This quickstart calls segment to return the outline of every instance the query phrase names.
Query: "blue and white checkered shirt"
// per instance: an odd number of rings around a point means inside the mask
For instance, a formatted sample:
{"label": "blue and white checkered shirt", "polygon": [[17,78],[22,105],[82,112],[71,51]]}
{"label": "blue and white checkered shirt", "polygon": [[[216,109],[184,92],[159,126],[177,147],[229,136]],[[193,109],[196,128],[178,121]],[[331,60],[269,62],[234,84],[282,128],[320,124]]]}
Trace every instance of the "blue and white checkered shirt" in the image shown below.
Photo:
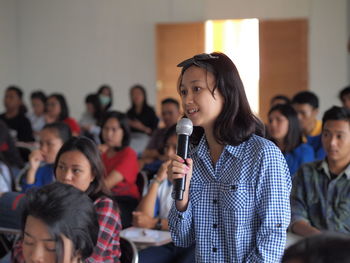
{"label": "blue and white checkered shirt", "polygon": [[291,180],[288,167],[282,153],[273,143],[253,134],[250,139],[237,146],[226,145],[217,163],[213,166],[205,136],[201,140],[198,146],[190,151],[189,155],[193,160],[194,165],[193,174],[190,185],[190,200],[186,211],[180,213],[175,207],[175,201],[169,215],[169,225],[173,241],[178,246],[187,247],[196,242],[196,262],[274,262],[279,262],[284,250],[286,239],[286,231],[290,221],[290,203],[289,199],[291,187]]}

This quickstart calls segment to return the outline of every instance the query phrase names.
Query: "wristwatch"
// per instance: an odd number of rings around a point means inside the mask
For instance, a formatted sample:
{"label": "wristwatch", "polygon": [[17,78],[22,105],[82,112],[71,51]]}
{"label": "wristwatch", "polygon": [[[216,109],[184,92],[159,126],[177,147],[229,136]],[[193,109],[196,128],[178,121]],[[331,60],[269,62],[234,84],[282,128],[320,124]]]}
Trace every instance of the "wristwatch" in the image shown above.
{"label": "wristwatch", "polygon": [[155,229],[157,230],[161,230],[162,228],[161,218],[159,218],[156,224]]}

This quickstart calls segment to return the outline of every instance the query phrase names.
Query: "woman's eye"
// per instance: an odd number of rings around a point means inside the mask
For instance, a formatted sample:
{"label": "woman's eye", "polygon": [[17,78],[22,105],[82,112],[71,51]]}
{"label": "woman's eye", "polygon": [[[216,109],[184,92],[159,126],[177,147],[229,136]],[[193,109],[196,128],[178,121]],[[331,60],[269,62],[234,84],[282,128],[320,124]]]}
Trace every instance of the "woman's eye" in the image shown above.
{"label": "woman's eye", "polygon": [[73,173],[80,173],[82,171],[79,169],[73,169]]}
{"label": "woman's eye", "polygon": [[180,90],[180,94],[183,96],[185,96],[187,93],[187,91],[183,89],[184,90]]}
{"label": "woman's eye", "polygon": [[200,87],[196,86],[194,88],[193,86],[193,91],[196,92],[200,91],[202,89]]}
{"label": "woman's eye", "polygon": [[30,246],[34,245],[34,242],[30,241],[31,240],[24,239],[23,242],[24,245]]}

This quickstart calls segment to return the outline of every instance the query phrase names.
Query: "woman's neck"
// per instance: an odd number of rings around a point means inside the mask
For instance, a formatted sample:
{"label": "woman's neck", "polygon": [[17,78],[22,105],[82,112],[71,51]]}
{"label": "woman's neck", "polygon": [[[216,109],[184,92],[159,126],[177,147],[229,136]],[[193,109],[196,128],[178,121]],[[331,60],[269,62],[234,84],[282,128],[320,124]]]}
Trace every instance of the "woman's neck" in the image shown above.
{"label": "woman's neck", "polygon": [[208,144],[211,157],[213,163],[215,164],[219,159],[224,148],[224,145],[218,143],[214,136],[213,129],[205,129],[205,134]]}
{"label": "woman's neck", "polygon": [[140,114],[142,112],[143,108],[143,104],[139,104],[141,105],[135,105],[135,110],[137,114]]}
{"label": "woman's neck", "polygon": [[275,140],[275,142],[279,149],[283,152],[285,151],[285,145],[284,140],[282,140],[278,139],[280,140]]}

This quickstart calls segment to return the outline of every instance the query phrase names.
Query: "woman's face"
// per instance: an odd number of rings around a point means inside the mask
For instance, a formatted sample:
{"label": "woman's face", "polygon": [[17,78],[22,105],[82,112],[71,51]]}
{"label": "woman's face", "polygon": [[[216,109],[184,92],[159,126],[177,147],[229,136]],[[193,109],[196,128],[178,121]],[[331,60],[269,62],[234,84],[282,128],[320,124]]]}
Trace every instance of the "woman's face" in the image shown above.
{"label": "woman's face", "polygon": [[87,104],[86,102],[86,111],[92,115],[93,115],[95,111],[94,106],[93,104],[88,102]]}
{"label": "woman's face", "polygon": [[45,163],[54,163],[57,154],[63,143],[62,139],[58,136],[58,132],[56,130],[50,129],[43,129],[40,133],[40,149],[44,158]]}
{"label": "woman's face", "polygon": [[22,102],[18,95],[17,94],[14,90],[7,90],[5,94],[4,101],[4,105],[7,110],[13,110],[19,108]]}
{"label": "woman's face", "polygon": [[59,116],[61,112],[61,107],[59,101],[54,97],[50,97],[47,101],[47,114],[52,118],[53,118],[57,119]]}
{"label": "woman's face", "polygon": [[[26,220],[24,231],[23,240],[23,254],[25,262],[30,263],[53,263],[57,262],[56,242],[50,234],[47,225],[43,221],[39,219],[29,215]],[[73,256],[73,245],[72,241],[63,235],[61,237],[63,241],[63,263],[69,263],[78,262],[78,257]]]}
{"label": "woman's face", "polygon": [[177,137],[174,133],[174,135],[170,136],[167,140],[164,148],[167,159],[170,159],[171,156],[175,154],[176,154],[177,141]]}
{"label": "woman's face", "polygon": [[288,132],[289,126],[289,122],[287,118],[279,111],[274,111],[269,114],[269,120],[268,129],[269,133],[273,139],[281,141],[286,137]]}
{"label": "woman's face", "polygon": [[133,88],[135,89],[132,89],[131,94],[131,98],[132,102],[136,105],[142,105],[144,102],[144,95],[141,89],[137,88]]}
{"label": "woman's face", "polygon": [[57,181],[74,186],[76,188],[84,192],[86,191],[95,177],[92,172],[92,168],[90,163],[84,154],[79,151],[68,151],[62,154],[59,159],[57,167],[55,173]]}
{"label": "woman's face", "polygon": [[224,99],[220,92],[216,89],[213,97],[212,92],[216,84],[215,78],[213,74],[201,68],[195,66],[191,66],[183,73],[180,89],[180,94],[184,111],[187,117],[192,121],[194,126],[202,126],[204,129],[209,128],[213,129],[214,123],[221,112],[224,104]]}
{"label": "woman's face", "polygon": [[40,115],[44,114],[45,109],[45,105],[43,101],[37,98],[32,98],[34,99],[31,99],[32,108],[35,115],[38,116],[42,116]]}
{"label": "woman's face", "polygon": [[122,142],[124,134],[123,130],[120,125],[119,121],[115,118],[109,118],[104,125],[102,129],[102,136],[103,140],[108,147],[120,147],[122,144]]}

